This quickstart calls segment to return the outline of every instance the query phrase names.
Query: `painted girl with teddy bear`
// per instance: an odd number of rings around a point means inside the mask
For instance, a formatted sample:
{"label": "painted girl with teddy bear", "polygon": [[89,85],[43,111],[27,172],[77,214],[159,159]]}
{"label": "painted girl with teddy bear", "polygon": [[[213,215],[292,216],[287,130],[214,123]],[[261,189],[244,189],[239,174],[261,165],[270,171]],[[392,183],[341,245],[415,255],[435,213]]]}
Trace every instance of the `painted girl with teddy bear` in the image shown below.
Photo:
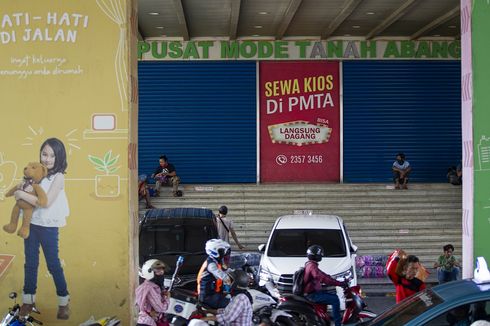
{"label": "painted girl with teddy bear", "polygon": [[41,145],[40,154],[40,161],[47,169],[47,175],[39,184],[46,194],[47,200],[46,205],[39,205],[38,198],[22,190],[14,191],[15,201],[22,200],[34,206],[28,235],[24,240],[25,261],[24,272],[23,304],[20,311],[20,316],[25,316],[31,312],[35,305],[35,294],[36,294],[40,247],[42,247],[48,269],[53,277],[58,297],[58,307],[57,318],[65,320],[69,318],[69,295],[66,281],[59,257],[59,228],[66,225],[66,219],[69,214],[69,208],[64,186],[64,176],[67,166],[65,146],[58,138],[49,138]]}

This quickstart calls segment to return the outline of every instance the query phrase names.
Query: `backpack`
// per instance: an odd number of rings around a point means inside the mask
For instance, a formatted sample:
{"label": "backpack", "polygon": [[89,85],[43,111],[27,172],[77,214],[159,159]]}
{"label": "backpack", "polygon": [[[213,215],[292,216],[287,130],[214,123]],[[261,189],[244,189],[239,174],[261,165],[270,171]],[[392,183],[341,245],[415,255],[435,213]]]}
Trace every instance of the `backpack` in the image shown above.
{"label": "backpack", "polygon": [[292,293],[295,295],[303,296],[304,294],[304,279],[305,267],[300,267],[293,275],[293,282]]}

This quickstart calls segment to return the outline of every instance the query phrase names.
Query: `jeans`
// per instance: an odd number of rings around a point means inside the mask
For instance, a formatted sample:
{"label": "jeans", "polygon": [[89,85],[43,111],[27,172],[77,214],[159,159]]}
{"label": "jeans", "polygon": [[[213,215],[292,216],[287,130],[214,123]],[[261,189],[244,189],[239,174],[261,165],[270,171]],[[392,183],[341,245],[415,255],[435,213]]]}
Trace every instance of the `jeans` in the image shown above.
{"label": "jeans", "polygon": [[439,284],[442,284],[447,282],[454,281],[458,279],[459,272],[459,268],[455,267],[453,267],[451,271],[446,271],[439,267],[437,271]]}
{"label": "jeans", "polygon": [[56,227],[45,227],[31,224],[29,237],[24,240],[25,263],[24,268],[24,285],[23,292],[26,294],[35,294],[37,287],[37,281],[39,262],[39,248],[42,247],[48,269],[52,276],[56,287],[56,292],[58,296],[63,297],[69,295],[66,282],[59,258],[59,252],[58,248],[59,238],[59,229]]}
{"label": "jeans", "polygon": [[307,295],[306,297],[308,300],[316,303],[320,303],[332,306],[332,312],[334,321],[336,326],[340,326],[341,325],[340,302],[338,296],[335,294],[329,293],[323,289],[322,291],[314,292]]}

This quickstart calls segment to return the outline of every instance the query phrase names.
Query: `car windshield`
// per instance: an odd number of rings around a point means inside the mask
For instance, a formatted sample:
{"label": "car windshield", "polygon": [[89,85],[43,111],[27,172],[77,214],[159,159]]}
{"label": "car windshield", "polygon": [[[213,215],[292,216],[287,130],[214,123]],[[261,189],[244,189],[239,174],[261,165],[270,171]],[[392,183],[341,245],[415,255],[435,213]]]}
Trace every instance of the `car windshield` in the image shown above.
{"label": "car windshield", "polygon": [[387,326],[392,325],[403,325],[428,310],[442,303],[443,299],[433,291],[431,289],[427,289],[421,292],[420,292],[387,310],[376,318],[367,324],[368,326],[381,325]]}
{"label": "car windshield", "polygon": [[179,254],[204,252],[204,244],[210,237],[209,227],[201,225],[193,226],[171,225],[173,226],[154,226],[146,228],[145,231],[144,237],[140,239],[140,245],[147,249],[147,254],[156,254],[171,253],[173,252]]}
{"label": "car windshield", "polygon": [[291,256],[304,257],[309,246],[314,244],[322,246],[324,249],[324,257],[346,257],[346,249],[345,242],[342,231],[338,229],[275,229],[268,251],[268,256],[273,257],[289,257]]}

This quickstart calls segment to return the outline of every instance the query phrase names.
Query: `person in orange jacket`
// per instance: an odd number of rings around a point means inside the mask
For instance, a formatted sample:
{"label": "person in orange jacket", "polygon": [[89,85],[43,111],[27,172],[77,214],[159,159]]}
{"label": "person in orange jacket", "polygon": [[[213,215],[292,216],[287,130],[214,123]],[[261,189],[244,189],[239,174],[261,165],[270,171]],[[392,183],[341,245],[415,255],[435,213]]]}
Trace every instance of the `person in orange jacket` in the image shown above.
{"label": "person in orange jacket", "polygon": [[417,277],[420,271],[421,267],[418,257],[412,255],[408,255],[402,250],[397,250],[391,254],[387,262],[387,273],[392,282],[394,283],[396,291],[396,303],[398,303],[404,299],[426,288],[424,281]]}

